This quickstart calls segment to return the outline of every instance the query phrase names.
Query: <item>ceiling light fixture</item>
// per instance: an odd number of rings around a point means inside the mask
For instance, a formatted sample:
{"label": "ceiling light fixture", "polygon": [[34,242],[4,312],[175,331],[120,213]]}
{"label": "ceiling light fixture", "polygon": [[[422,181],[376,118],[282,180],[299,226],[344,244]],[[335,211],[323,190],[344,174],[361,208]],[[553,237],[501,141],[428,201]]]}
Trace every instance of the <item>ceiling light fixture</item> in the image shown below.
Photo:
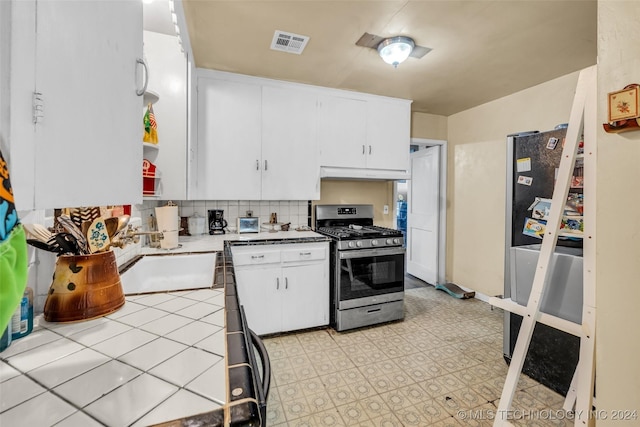
{"label": "ceiling light fixture", "polygon": [[385,39],[381,41],[377,48],[380,57],[387,63],[393,65],[396,69],[397,66],[408,58],[415,46],[415,42],[411,38],[403,36],[398,36]]}

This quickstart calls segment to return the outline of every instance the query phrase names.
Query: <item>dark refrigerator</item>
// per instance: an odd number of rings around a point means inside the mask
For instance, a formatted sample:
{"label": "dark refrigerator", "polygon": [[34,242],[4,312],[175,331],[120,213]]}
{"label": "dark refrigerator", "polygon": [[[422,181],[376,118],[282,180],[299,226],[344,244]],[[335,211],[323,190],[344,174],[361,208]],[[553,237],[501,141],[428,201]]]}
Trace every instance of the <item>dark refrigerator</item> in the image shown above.
{"label": "dark refrigerator", "polygon": [[[526,307],[533,282],[547,218],[563,147],[567,126],[559,126],[554,130],[543,132],[526,132],[507,136],[507,178],[504,296]],[[541,302],[541,311],[581,324],[582,312],[582,155],[579,149],[568,198],[563,217],[560,236],[550,264],[549,281]],[[535,327],[523,369],[523,373],[561,394],[566,395],[578,361],[580,338],[539,323]],[[519,315],[505,312],[504,329],[504,355],[506,362],[510,362],[522,319]]]}

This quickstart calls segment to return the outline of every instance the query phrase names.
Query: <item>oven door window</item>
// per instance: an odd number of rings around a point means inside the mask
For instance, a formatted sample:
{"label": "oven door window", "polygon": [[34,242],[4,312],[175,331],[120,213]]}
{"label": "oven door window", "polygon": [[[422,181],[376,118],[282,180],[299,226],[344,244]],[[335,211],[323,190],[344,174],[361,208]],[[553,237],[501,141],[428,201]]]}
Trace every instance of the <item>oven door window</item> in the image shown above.
{"label": "oven door window", "polygon": [[385,255],[370,255],[351,257],[357,252],[366,252],[364,251],[354,251],[348,254],[349,258],[343,258],[339,260],[339,299],[342,301],[396,292],[402,292],[404,288],[404,253]]}

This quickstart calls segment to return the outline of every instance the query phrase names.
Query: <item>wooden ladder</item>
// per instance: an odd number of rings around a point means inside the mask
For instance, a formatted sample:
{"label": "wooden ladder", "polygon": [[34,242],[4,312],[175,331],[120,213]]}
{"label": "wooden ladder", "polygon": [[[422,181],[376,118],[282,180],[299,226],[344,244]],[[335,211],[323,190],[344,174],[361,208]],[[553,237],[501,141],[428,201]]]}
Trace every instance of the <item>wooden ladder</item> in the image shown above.
{"label": "wooden ladder", "polygon": [[[550,209],[530,295],[526,306],[519,305],[511,299],[490,298],[490,304],[523,317],[494,422],[494,427],[511,426],[509,421],[512,417],[511,406],[517,385],[530,344],[536,321],[581,338],[579,360],[563,408],[566,412],[575,409],[575,426],[594,426],[592,412],[595,371],[595,323],[596,315],[595,292],[595,222],[596,194],[595,188],[597,107],[596,65],[581,71],[578,80]],[[542,298],[546,288],[555,284],[549,283],[550,265],[556,246],[562,218],[568,195],[580,138],[584,133],[584,202],[583,275],[583,308],[581,325],[540,311]]]}

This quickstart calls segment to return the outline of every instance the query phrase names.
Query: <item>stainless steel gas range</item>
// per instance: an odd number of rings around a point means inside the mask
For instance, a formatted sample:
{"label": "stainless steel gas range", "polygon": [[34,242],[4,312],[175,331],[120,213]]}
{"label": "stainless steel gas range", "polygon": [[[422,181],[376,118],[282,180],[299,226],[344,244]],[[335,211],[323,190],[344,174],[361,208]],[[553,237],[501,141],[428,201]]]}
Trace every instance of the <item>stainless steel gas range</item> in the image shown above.
{"label": "stainless steel gas range", "polygon": [[374,205],[315,205],[315,231],[330,237],[332,241],[330,246],[331,260],[330,322],[332,327],[338,331],[346,330],[404,318],[404,286],[405,252],[403,245],[403,236],[400,231],[373,225]]}

